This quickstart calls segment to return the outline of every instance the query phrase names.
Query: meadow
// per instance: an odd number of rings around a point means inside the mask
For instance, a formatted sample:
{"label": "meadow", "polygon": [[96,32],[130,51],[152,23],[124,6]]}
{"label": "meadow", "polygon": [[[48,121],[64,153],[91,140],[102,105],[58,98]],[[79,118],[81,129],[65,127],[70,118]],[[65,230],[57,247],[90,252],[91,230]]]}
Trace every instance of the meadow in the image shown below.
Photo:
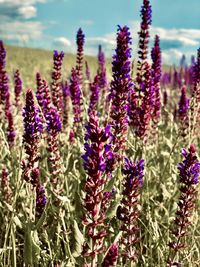
{"label": "meadow", "polygon": [[139,34],[137,55],[132,55],[130,29],[126,26],[119,26],[116,35],[116,49],[111,60],[106,58],[101,45],[97,53],[97,57],[85,56],[84,51],[85,36],[81,28],[77,31],[77,54],[73,55],[58,51],[48,51],[37,49],[8,46],[0,41],[0,170],[1,174],[0,203],[0,267],[37,266],[66,267],[81,266],[89,267],[132,266],[156,267],[173,266],[193,267],[200,266],[200,226],[199,215],[200,209],[198,176],[200,169],[199,157],[200,101],[200,50],[194,51],[195,55],[187,65],[184,55],[177,66],[163,66],[159,36],[154,36],[154,47],[149,46],[149,29],[151,25],[151,5],[149,0],[144,0],[141,12],[141,28]]}

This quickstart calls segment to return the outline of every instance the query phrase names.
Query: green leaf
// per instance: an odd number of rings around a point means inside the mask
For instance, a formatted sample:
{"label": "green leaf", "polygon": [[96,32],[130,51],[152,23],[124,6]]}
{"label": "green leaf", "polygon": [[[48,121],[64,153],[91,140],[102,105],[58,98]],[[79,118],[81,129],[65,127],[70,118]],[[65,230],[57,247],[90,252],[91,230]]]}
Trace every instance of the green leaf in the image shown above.
{"label": "green leaf", "polygon": [[73,243],[74,245],[72,253],[73,257],[79,257],[82,251],[82,247],[85,240],[83,235],[80,230],[76,221],[74,219],[73,231],[74,229],[74,238]]}
{"label": "green leaf", "polygon": [[122,198],[118,196],[111,204],[107,211],[106,216],[107,219],[112,219],[116,214],[117,209],[119,205],[121,199]]}
{"label": "green leaf", "polygon": [[31,223],[28,223],[25,230],[24,245],[24,260],[25,266],[34,266],[34,264],[38,264],[40,255],[40,251],[39,240],[38,235],[36,230],[34,230],[33,232]]}

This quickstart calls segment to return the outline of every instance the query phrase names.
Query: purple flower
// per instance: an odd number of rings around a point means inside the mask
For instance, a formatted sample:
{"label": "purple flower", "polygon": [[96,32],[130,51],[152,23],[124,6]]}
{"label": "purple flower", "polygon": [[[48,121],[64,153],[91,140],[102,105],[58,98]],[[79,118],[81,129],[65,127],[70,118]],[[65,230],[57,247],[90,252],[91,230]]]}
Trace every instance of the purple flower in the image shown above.
{"label": "purple flower", "polygon": [[99,82],[99,86],[101,89],[105,88],[107,84],[106,71],[106,67],[105,62],[106,64],[104,52],[103,53],[101,45],[99,45],[98,60],[99,65],[98,70]]}
{"label": "purple flower", "polygon": [[8,120],[7,134],[7,138],[9,146],[12,147],[14,144],[15,139],[16,135],[15,128],[14,129],[13,115],[11,111],[8,114],[7,118]]}
{"label": "purple flower", "polygon": [[14,74],[14,84],[15,100],[15,105],[18,106],[19,106],[20,102],[20,95],[22,91],[22,81],[20,77],[20,73],[19,70],[16,70]]}
{"label": "purple flower", "polygon": [[45,195],[45,190],[43,186],[39,184],[38,184],[36,188],[36,209],[37,215],[41,215],[44,210],[45,207],[47,202],[47,199]]}
{"label": "purple flower", "polygon": [[56,107],[60,114],[62,113],[63,105],[63,99],[61,87],[61,70],[62,64],[64,57],[64,53],[62,50],[59,54],[55,49],[53,56],[54,66],[53,64],[52,79],[51,87],[52,97],[52,101],[54,106]]}
{"label": "purple flower", "polygon": [[154,46],[151,52],[152,62],[153,60],[152,67],[152,77],[155,94],[155,98],[153,114],[153,119],[155,123],[157,123],[160,117],[161,106],[160,93],[160,87],[161,71],[161,56],[160,43],[158,35],[155,36],[155,41]]}
{"label": "purple flower", "polygon": [[4,69],[6,64],[6,51],[2,40],[0,40],[0,71]]}
{"label": "purple flower", "polygon": [[200,168],[200,164],[197,159],[196,153],[196,149],[194,145],[191,145],[188,153],[184,148],[182,151],[182,156],[185,158],[182,163],[179,163],[178,168],[179,172],[180,182],[186,185],[191,185],[196,184],[198,183],[198,179]]}
{"label": "purple flower", "polygon": [[[195,208],[195,204],[197,196],[197,191],[195,188],[198,182],[198,178],[200,169],[200,164],[197,159],[195,145],[191,144],[188,150],[182,148],[182,155],[184,159],[178,166],[179,174],[179,180],[181,184],[180,189],[180,194],[178,204],[178,208],[176,212],[176,216],[174,222],[174,227],[172,232],[173,240],[169,243],[170,251],[168,261],[169,266],[175,266],[175,258],[177,262],[177,256],[178,252],[186,247],[186,238],[189,234],[188,233],[188,226],[192,223],[191,218],[193,209]],[[178,260],[178,263],[182,266],[181,261],[181,256]]]}
{"label": "purple flower", "polygon": [[117,42],[117,47],[115,51],[117,53],[113,57],[112,65],[113,77],[111,84],[111,99],[112,103],[111,110],[111,122],[113,137],[114,152],[120,151],[120,154],[124,154],[126,139],[128,128],[128,114],[127,116],[128,108],[128,99],[130,91],[132,87],[132,80],[130,76],[131,66],[131,60],[130,62],[131,54],[131,49],[130,47],[131,43],[131,39],[129,29],[126,25],[122,28],[118,25]]}
{"label": "purple flower", "polygon": [[51,108],[48,113],[47,113],[45,118],[46,118],[47,127],[47,131],[51,134],[56,133],[61,131],[61,124],[60,117],[56,109],[55,108]]}
{"label": "purple flower", "polygon": [[64,82],[60,85],[62,85],[63,99],[63,128],[66,128],[68,125],[69,109],[69,104],[70,92],[68,83],[67,80],[64,84]]}
{"label": "purple flower", "polygon": [[180,118],[185,118],[183,117],[187,116],[188,111],[189,107],[189,100],[186,96],[186,87],[184,86],[181,91],[181,95],[179,103],[178,114]]}
{"label": "purple flower", "polygon": [[90,98],[90,102],[88,112],[90,112],[96,110],[97,110],[97,106],[99,97],[99,77],[97,74],[94,79],[93,83],[90,84],[90,93],[91,91]]}
{"label": "purple flower", "polygon": [[37,138],[38,133],[41,133],[42,131],[42,125],[41,121],[39,117],[39,111],[37,107],[35,106],[33,93],[31,89],[28,89],[26,93],[26,102],[25,106],[23,110],[24,124],[24,130],[23,141],[29,143],[31,139]]}
{"label": "purple flower", "polygon": [[139,40],[138,60],[137,69],[136,85],[135,89],[140,93],[141,93],[141,89],[143,77],[143,70],[144,64],[147,60],[148,51],[149,35],[149,27],[151,24],[152,11],[151,7],[150,2],[149,0],[143,0],[143,5],[141,9],[141,18],[142,20],[140,25]]}
{"label": "purple flower", "polygon": [[103,261],[101,266],[104,267],[110,267],[115,265],[117,261],[119,252],[118,244],[114,243],[109,247],[109,249]]}
{"label": "purple flower", "polygon": [[[27,160],[23,162],[22,169],[23,167],[23,176],[25,180],[29,182],[36,179],[34,178],[36,174],[36,173],[32,171],[37,167],[34,165],[38,164],[38,160],[39,146],[40,136],[43,129],[41,121],[39,117],[38,108],[35,106],[33,93],[31,89],[28,89],[26,93],[26,101],[24,109],[23,110],[24,124],[23,145],[24,143],[25,152],[27,156]],[[31,176],[33,175],[34,177]]]}
{"label": "purple flower", "polygon": [[88,236],[91,240],[92,244],[92,250],[88,252],[87,245],[84,246],[83,251],[83,256],[89,256],[93,264],[95,259],[94,254],[96,256],[104,251],[104,246],[103,242],[104,238],[107,234],[106,228],[105,217],[110,197],[107,197],[104,193],[104,187],[108,179],[106,176],[107,163],[107,159],[106,157],[110,147],[106,147],[106,143],[109,141],[110,135],[109,126],[105,129],[99,126],[99,120],[96,112],[91,112],[89,115],[89,121],[86,127],[86,134],[85,139],[86,143],[84,145],[85,152],[82,156],[84,163],[83,165],[87,175],[87,177],[84,189],[85,193],[86,193],[84,201],[84,207],[86,211],[84,216],[83,223],[86,227],[86,231]]}
{"label": "purple flower", "polygon": [[73,121],[74,127],[77,127],[81,121],[82,120],[81,115],[81,106],[82,102],[80,86],[79,82],[78,73],[73,67],[71,72],[70,87],[70,93],[73,107],[74,119],[74,123]]}
{"label": "purple flower", "polygon": [[135,246],[138,241],[138,234],[139,230],[138,225],[139,210],[138,209],[140,190],[143,184],[144,170],[144,159],[136,162],[132,161],[125,157],[125,162],[123,170],[122,170],[125,177],[123,184],[123,187],[121,204],[118,208],[117,213],[117,218],[122,222],[121,226],[122,234],[122,242],[124,246],[122,253],[123,259],[123,263],[132,261],[132,262],[136,261],[138,254]]}
{"label": "purple flower", "polygon": [[82,79],[83,75],[82,71],[83,67],[83,53],[84,49],[83,51],[85,35],[84,35],[82,30],[80,27],[77,33],[76,39],[77,47],[77,51],[76,64],[76,68],[80,84],[82,83]]}

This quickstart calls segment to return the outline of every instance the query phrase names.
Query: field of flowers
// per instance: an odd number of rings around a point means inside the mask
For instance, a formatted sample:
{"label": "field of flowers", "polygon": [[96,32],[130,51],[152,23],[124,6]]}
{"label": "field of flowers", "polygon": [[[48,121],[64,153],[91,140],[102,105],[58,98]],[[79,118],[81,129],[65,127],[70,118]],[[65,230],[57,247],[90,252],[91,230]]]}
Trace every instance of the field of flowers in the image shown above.
{"label": "field of flowers", "polygon": [[198,195],[198,179],[200,168],[198,158],[199,151],[200,109],[200,48],[187,66],[184,55],[177,67],[163,68],[161,60],[162,56],[159,36],[154,36],[154,47],[149,46],[149,30],[151,26],[152,14],[150,0],[143,0],[137,56],[132,54],[132,41],[129,28],[125,26],[118,26],[116,37],[116,47],[112,60],[106,58],[100,45],[97,58],[84,56],[85,37],[81,27],[77,33],[77,53],[74,57],[58,51],[53,51],[53,61],[51,53],[38,50],[7,47],[0,40],[0,169],[1,175],[0,200],[0,267],[37,266],[65,267],[82,266],[88,267],[131,266],[157,267],[168,266],[178,266],[191,267],[200,266],[200,203]]}

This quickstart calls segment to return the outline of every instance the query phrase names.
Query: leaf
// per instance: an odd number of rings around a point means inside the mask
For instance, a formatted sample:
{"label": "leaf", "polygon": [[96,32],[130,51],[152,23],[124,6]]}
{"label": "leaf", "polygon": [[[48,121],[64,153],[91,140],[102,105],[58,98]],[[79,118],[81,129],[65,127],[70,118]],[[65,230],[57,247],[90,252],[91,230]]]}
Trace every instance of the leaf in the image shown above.
{"label": "leaf", "polygon": [[40,255],[40,251],[39,240],[38,235],[36,230],[34,230],[33,232],[31,223],[28,223],[25,230],[24,245],[24,258],[25,266],[34,266],[34,264],[38,264]]}
{"label": "leaf", "polygon": [[24,260],[25,266],[33,266],[32,253],[32,242],[31,231],[31,227],[29,223],[28,223],[25,230],[24,245]]}
{"label": "leaf", "polygon": [[38,230],[41,226],[42,228],[42,226],[46,220],[47,216],[47,214],[46,209],[45,209],[42,214],[37,223],[35,227],[35,230]]}
{"label": "leaf", "polygon": [[77,222],[74,219],[73,231],[74,229],[74,238],[73,243],[74,245],[72,253],[73,257],[79,257],[82,251],[82,247],[85,240],[83,235],[79,229]]}
{"label": "leaf", "polygon": [[115,182],[115,178],[113,176],[113,178],[109,180],[109,181],[106,185],[104,189],[104,192],[110,192],[113,188]]}
{"label": "leaf", "polygon": [[119,195],[111,204],[107,211],[106,216],[107,219],[109,219],[113,218],[116,214],[117,209],[119,205],[121,198]]}
{"label": "leaf", "polygon": [[19,220],[18,216],[14,216],[13,220],[16,226],[20,228],[21,229],[22,229],[22,225],[20,219]]}

